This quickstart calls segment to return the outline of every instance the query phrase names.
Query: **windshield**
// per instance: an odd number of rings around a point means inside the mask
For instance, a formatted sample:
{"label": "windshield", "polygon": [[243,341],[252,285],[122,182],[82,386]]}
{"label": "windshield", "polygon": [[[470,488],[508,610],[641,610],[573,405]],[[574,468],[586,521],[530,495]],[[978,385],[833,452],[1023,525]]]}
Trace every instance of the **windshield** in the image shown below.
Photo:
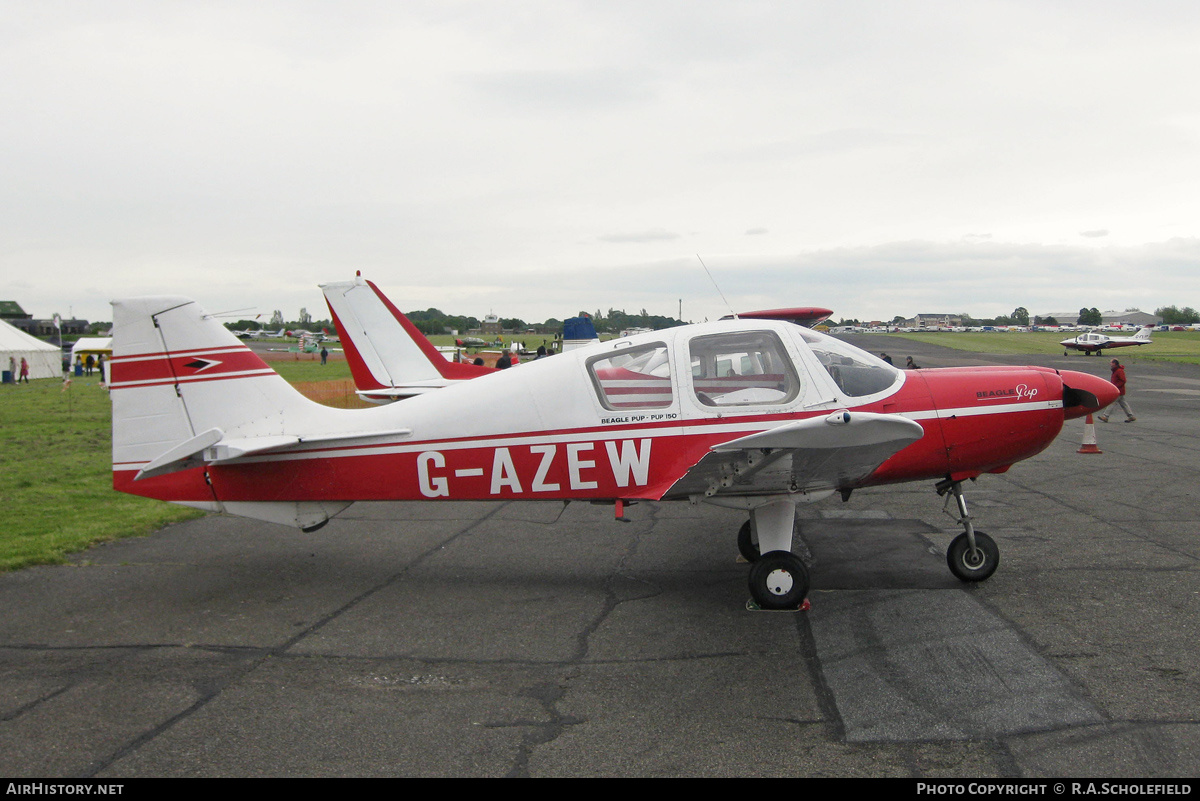
{"label": "windshield", "polygon": [[862,397],[886,391],[903,376],[897,368],[858,348],[806,328],[800,328],[800,333],[818,360],[841,390],[849,397]]}

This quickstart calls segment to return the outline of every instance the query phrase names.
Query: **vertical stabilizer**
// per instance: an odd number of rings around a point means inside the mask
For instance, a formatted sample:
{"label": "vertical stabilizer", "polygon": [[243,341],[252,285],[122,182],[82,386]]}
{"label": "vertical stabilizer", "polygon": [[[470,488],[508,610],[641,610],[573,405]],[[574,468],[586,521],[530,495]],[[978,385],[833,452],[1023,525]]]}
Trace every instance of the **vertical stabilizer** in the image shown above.
{"label": "vertical stabilizer", "polygon": [[[113,406],[113,457],[114,487],[122,491],[219,511],[233,511],[221,503],[205,468],[222,453],[228,455],[235,442],[239,452],[284,446],[299,440],[295,432],[326,429],[333,410],[304,398],[219,322],[204,313],[195,302],[183,297],[144,297],[113,302],[113,356],[110,362],[110,387]],[[242,503],[236,514],[306,527],[318,525],[345,505],[289,503]]]}
{"label": "vertical stabilizer", "polygon": [[374,285],[359,275],[355,280],[321,285],[335,323],[360,396],[379,401],[392,400],[444,387],[452,383],[488,373],[493,369],[451,362],[444,358],[424,335]]}

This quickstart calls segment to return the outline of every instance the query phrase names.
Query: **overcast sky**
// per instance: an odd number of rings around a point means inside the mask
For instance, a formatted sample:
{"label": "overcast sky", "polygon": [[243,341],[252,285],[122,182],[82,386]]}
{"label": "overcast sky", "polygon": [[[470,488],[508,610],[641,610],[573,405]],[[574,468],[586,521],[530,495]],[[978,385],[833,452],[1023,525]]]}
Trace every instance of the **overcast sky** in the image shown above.
{"label": "overcast sky", "polygon": [[735,311],[815,304],[861,320],[942,312],[989,317],[1024,306],[1032,313],[1200,305],[1200,3],[1021,0],[922,2],[648,0],[233,2],[7,0],[0,4],[0,299],[14,299],[36,317],[64,314],[109,321],[109,299],[134,294],[179,294],[197,298],[209,311],[329,315],[317,285],[363,273],[403,308],[541,320],[609,307],[701,320]]}

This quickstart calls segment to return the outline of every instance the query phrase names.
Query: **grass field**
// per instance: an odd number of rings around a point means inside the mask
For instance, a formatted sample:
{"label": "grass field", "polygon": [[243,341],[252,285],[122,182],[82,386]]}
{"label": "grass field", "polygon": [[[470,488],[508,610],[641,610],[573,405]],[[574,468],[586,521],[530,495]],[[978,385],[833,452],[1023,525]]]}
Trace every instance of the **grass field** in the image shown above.
{"label": "grass field", "polygon": [[111,488],[111,404],[106,390],[95,380],[76,378],[66,390],[58,379],[44,379],[25,384],[0,386],[0,502],[5,522],[0,534],[0,571],[31,565],[62,562],[67,554],[87,548],[94,543],[150,532],[172,522],[196,516],[200,513],[169,504],[114,492]]}
{"label": "grass field", "polygon": [[[59,379],[45,379],[18,385],[0,385],[0,505],[5,523],[0,531],[0,571],[33,565],[62,563],[67,555],[103,541],[149,533],[170,523],[199,516],[200,512],[180,506],[112,491],[111,469],[111,400],[97,379],[75,378],[66,390]],[[314,400],[336,406],[357,405],[348,366],[343,358],[332,358],[324,367],[315,359],[278,358],[270,362],[281,375]]]}
{"label": "grass field", "polygon": [[[1075,335],[1067,333],[1043,332],[961,332],[931,332],[888,335],[974,352],[1002,354],[1061,354],[1063,349],[1059,342]],[[1105,353],[1106,360],[1110,355],[1124,361],[1147,360],[1200,364],[1200,332],[1187,331],[1183,332],[1155,332],[1151,344],[1117,349]],[[1072,355],[1083,357],[1082,353],[1073,352]],[[1113,334],[1119,337],[1132,334]]]}

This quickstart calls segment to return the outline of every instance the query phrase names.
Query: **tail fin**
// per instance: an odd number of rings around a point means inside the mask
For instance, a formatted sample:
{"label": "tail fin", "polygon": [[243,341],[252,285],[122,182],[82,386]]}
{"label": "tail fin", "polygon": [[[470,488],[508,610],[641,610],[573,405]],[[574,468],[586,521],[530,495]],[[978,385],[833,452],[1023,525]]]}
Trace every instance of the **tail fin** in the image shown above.
{"label": "tail fin", "polygon": [[1134,340],[1141,341],[1150,342],[1153,331],[1152,327],[1147,326],[1142,328],[1137,331],[1133,338]]}
{"label": "tail fin", "polygon": [[339,334],[359,395],[369,400],[384,402],[423,393],[491,372],[489,368],[451,362],[444,358],[431,343],[374,285],[359,275],[353,281],[332,283],[321,285]]}
{"label": "tail fin", "polygon": [[330,431],[330,413],[338,412],[304,398],[219,322],[205,314],[194,301],[180,297],[146,297],[113,302],[113,356],[110,360],[114,488],[124,492],[308,528],[321,524],[346,504],[295,502],[221,502],[206,475],[205,465],[293,446],[300,441],[297,431]]}

